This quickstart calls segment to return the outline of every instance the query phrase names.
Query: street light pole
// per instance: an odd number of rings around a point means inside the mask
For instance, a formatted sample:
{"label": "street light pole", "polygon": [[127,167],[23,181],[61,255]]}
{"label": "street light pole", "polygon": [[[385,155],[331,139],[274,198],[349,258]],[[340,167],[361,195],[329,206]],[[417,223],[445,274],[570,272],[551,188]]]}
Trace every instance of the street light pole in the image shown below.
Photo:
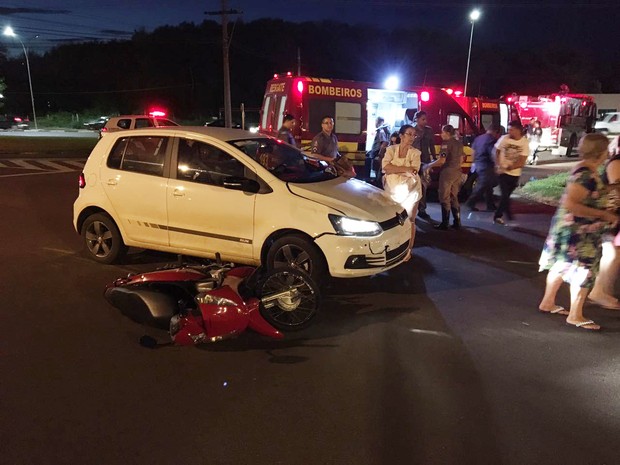
{"label": "street light pole", "polygon": [[470,13],[471,29],[468,55],[466,73],[464,89],[463,96],[467,96],[468,79],[469,73],[471,54],[473,40],[474,28],[475,21],[479,18],[481,14],[479,10],[475,9]]}
{"label": "street light pole", "polygon": [[34,97],[31,75],[30,67],[29,62],[28,52],[23,42],[10,26],[7,26],[3,33],[5,36],[12,37],[18,40],[22,47],[25,56],[28,76],[32,107],[35,129],[38,129]]}

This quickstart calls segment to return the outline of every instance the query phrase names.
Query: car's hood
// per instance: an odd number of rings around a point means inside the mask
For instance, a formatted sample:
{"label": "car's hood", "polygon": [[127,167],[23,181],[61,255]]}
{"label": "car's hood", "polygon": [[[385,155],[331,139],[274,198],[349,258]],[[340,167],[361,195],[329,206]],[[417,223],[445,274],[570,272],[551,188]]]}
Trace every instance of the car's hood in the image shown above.
{"label": "car's hood", "polygon": [[304,184],[298,183],[288,183],[289,190],[294,194],[317,202],[339,211],[343,214],[353,218],[380,222],[392,218],[404,208],[392,200],[384,191],[362,181],[339,177],[328,181]]}
{"label": "car's hood", "polygon": [[601,127],[606,127],[608,125],[608,121],[602,120],[604,121],[600,121],[596,122],[594,127],[596,128]]}

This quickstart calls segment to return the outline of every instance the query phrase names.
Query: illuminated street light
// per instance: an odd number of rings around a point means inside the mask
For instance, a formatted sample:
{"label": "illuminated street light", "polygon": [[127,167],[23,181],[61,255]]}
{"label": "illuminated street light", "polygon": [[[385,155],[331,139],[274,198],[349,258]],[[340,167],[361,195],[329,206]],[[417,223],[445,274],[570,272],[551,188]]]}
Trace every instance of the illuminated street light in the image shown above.
{"label": "illuminated street light", "polygon": [[481,14],[480,10],[474,9],[469,16],[471,23],[471,29],[469,47],[467,65],[465,82],[463,96],[467,96],[468,79],[470,63],[471,54],[473,38],[474,28],[475,21],[476,21],[480,18]]}
{"label": "illuminated street light", "polygon": [[399,85],[400,85],[398,77],[394,76],[390,76],[385,80],[384,85],[385,89],[390,90],[394,90],[398,89]]}
{"label": "illuminated street light", "polygon": [[33,91],[29,61],[27,49],[22,41],[19,37],[14,31],[12,27],[8,26],[4,28],[3,35],[9,37],[10,37],[18,40],[22,47],[25,55],[29,83],[31,98],[32,107],[34,124],[36,129],[38,129]]}

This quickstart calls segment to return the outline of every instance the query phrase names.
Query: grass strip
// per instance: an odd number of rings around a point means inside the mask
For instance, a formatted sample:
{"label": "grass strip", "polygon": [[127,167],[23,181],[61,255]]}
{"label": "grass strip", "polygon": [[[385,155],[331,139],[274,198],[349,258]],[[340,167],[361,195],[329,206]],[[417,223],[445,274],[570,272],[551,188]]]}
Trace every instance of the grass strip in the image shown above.
{"label": "grass strip", "polygon": [[531,200],[548,205],[557,206],[564,192],[568,178],[571,173],[558,173],[542,179],[534,180],[529,182],[519,189],[518,194]]}
{"label": "grass strip", "polygon": [[89,137],[44,137],[2,136],[0,139],[0,154],[23,155],[31,156],[36,155],[76,155],[87,156],[99,140],[98,139]]}

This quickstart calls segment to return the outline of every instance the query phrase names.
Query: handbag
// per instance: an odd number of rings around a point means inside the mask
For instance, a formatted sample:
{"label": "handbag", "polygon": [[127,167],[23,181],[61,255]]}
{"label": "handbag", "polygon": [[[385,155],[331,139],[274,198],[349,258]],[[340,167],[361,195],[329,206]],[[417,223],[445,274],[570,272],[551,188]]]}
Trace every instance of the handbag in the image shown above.
{"label": "handbag", "polygon": [[346,156],[340,155],[333,161],[333,165],[336,171],[338,176],[341,176],[347,178],[355,178],[356,174],[352,164]]}

